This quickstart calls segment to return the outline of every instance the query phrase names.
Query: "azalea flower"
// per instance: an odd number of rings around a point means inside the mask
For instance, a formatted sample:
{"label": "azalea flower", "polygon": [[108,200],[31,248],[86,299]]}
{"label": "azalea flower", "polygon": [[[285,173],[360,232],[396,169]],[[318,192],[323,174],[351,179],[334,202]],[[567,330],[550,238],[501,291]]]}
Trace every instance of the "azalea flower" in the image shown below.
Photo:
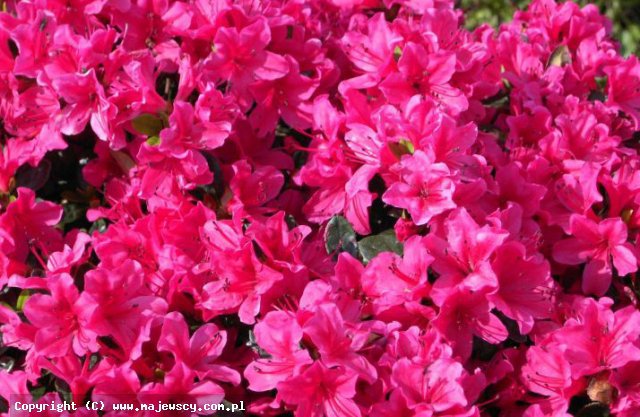
{"label": "azalea flower", "polygon": [[[640,158],[636,144],[640,115],[640,65],[636,56],[622,57],[609,20],[594,5],[534,0],[497,28],[482,24],[470,31],[464,23],[468,16],[451,0],[405,1],[317,0],[269,2],[239,1],[23,0],[0,3],[0,416],[126,417],[158,415],[141,404],[196,405],[197,411],[163,410],[161,414],[193,417],[213,413],[204,406],[221,403],[228,411],[260,416],[329,417],[568,417],[599,413],[632,417],[640,415],[640,330],[638,263],[640,244]],[[100,403],[102,410],[23,412],[6,408],[21,397],[27,403],[60,405],[62,400]],[[132,405],[132,410],[113,410],[120,403]]]}
{"label": "azalea flower", "polygon": [[319,362],[315,362],[301,374],[284,382],[279,385],[278,395],[280,399],[289,404],[296,405],[296,413],[302,417],[339,416],[352,417],[361,415],[360,409],[353,399],[356,391],[355,386],[357,375],[339,368],[335,369],[328,368]]}
{"label": "azalea flower", "polygon": [[554,247],[554,259],[559,262],[570,265],[586,263],[583,276],[583,290],[587,293],[592,293],[598,295],[604,295],[611,283],[612,268],[614,265],[619,275],[625,275],[636,271],[638,267],[634,248],[627,241],[627,229],[620,218],[605,219],[599,223],[581,216],[573,215],[571,219],[570,226],[573,237],[557,242]]}
{"label": "azalea flower", "polygon": [[435,216],[456,207],[452,197],[456,185],[450,177],[450,172],[446,165],[434,162],[428,155],[421,151],[417,151],[413,156],[405,156],[399,164],[398,170],[401,180],[391,185],[383,196],[383,200],[388,204],[398,207],[407,209],[414,222],[419,225],[423,225],[427,223]]}
{"label": "azalea flower", "polygon": [[250,384],[252,390],[260,392],[276,388],[280,382],[288,380],[293,376],[299,375],[304,367],[313,362],[308,352],[299,346],[303,336],[302,328],[291,314],[280,311],[275,311],[267,314],[263,320],[255,325],[255,334],[257,345],[267,353],[270,357],[257,358],[246,367],[244,374]]}
{"label": "azalea flower", "polygon": [[42,355],[54,357],[64,356],[72,352],[81,356],[98,350],[97,334],[87,323],[85,318],[95,307],[87,303],[81,298],[78,290],[75,286],[72,277],[67,274],[50,277],[48,284],[49,294],[34,294],[25,302],[24,311],[26,317],[37,330],[35,334],[34,349]]}

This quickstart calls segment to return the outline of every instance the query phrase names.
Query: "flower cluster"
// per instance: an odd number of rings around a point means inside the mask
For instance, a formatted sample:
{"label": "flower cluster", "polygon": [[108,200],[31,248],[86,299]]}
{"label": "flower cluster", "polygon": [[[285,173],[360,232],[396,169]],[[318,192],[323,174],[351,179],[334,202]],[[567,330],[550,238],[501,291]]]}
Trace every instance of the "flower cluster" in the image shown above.
{"label": "flower cluster", "polygon": [[[640,256],[640,61],[621,56],[609,22],[595,7],[536,0],[501,28],[464,29],[464,15],[451,0],[26,0],[4,0],[0,20],[0,413],[6,417],[16,397],[35,402],[139,400],[244,403],[250,415],[313,417],[546,417],[640,415],[640,280],[636,277]],[[88,417],[156,416],[155,412],[81,410],[54,415]]]}

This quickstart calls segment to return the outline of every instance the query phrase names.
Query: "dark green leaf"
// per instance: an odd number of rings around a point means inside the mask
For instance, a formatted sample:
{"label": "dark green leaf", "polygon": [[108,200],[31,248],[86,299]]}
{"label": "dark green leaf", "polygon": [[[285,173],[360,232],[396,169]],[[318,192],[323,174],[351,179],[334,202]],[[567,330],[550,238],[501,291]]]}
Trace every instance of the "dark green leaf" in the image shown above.
{"label": "dark green leaf", "polygon": [[352,256],[357,257],[357,247],[355,231],[353,229],[350,223],[342,216],[334,216],[328,223],[325,230],[325,247],[328,254],[345,251],[351,254]]}
{"label": "dark green leaf", "polygon": [[139,116],[132,120],[132,124],[134,128],[138,133],[146,135],[150,137],[158,136],[161,130],[165,127],[165,123],[163,119],[154,115],[150,114],[143,114]]}
{"label": "dark green leaf", "polygon": [[71,389],[67,383],[63,380],[59,378],[56,378],[55,383],[55,387],[57,392],[61,395],[63,400],[68,403],[72,402],[73,398],[72,399]]}
{"label": "dark green leaf", "polygon": [[39,386],[35,388],[34,388],[30,391],[33,401],[36,402],[43,396],[45,395],[46,391],[46,387],[44,386]]}
{"label": "dark green leaf", "polygon": [[96,220],[92,225],[88,232],[90,233],[88,234],[93,234],[93,232],[97,231],[100,233],[102,233],[106,231],[107,227],[108,226],[106,221],[103,218]]}
{"label": "dark green leaf", "polygon": [[397,239],[394,231],[391,229],[377,235],[367,237],[359,241],[358,244],[359,251],[365,263],[368,262],[381,252],[391,252],[402,255],[403,251],[403,245]]}
{"label": "dark green leaf", "polygon": [[596,101],[605,102],[607,99],[606,95],[602,92],[597,90],[592,90],[588,96],[588,100],[594,102]]}

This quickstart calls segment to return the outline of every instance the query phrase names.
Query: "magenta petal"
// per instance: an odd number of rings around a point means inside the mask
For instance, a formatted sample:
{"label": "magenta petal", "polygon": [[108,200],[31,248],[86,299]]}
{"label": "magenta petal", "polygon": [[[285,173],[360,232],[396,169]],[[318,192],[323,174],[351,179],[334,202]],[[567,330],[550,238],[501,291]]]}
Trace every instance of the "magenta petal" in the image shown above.
{"label": "magenta petal", "polygon": [[610,262],[599,259],[593,259],[587,263],[584,270],[582,288],[585,293],[600,296],[605,294],[611,284],[611,277],[612,271]]}

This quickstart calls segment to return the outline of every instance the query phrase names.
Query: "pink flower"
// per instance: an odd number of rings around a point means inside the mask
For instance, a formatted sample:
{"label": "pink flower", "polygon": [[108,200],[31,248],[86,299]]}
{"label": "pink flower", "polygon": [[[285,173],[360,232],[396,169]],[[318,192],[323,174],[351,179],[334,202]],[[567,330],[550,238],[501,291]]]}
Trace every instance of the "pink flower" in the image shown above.
{"label": "pink flower", "polygon": [[443,301],[443,297],[447,297],[452,287],[459,284],[469,289],[476,291],[484,289],[496,289],[498,285],[497,279],[491,265],[490,260],[493,254],[507,238],[507,234],[503,231],[487,225],[480,227],[464,208],[460,208],[450,214],[445,224],[447,241],[431,232],[425,239],[430,254],[434,257],[433,268],[440,276],[435,282],[431,296],[438,305]]}
{"label": "pink flower", "polygon": [[355,329],[349,329],[344,321],[340,312],[336,306],[332,304],[318,306],[311,318],[305,322],[303,330],[317,349],[324,364],[329,367],[342,367],[354,371],[363,379],[373,383],[377,377],[376,369],[365,357],[355,352],[361,347],[357,337],[353,335]]}
{"label": "pink flower", "polygon": [[28,350],[33,348],[36,333],[38,329],[29,323],[23,322],[20,316],[11,307],[0,304],[0,330],[2,331],[3,339],[3,343],[8,346],[14,346],[22,350]]}
{"label": "pink flower", "polygon": [[187,150],[178,157],[173,157],[152,146],[143,145],[140,149],[138,156],[139,161],[142,165],[137,169],[141,177],[140,196],[149,200],[153,195],[158,195],[165,199],[172,195],[179,189],[193,189],[197,186],[211,183],[213,177],[206,160],[202,153],[194,150]]}
{"label": "pink flower", "polygon": [[103,88],[96,79],[95,71],[91,69],[84,73],[65,74],[55,78],[52,82],[53,87],[67,104],[62,110],[62,119],[61,132],[67,135],[74,135],[82,132],[88,121],[97,136],[102,140],[108,140],[111,134],[110,119],[115,117],[117,110],[106,99]]}
{"label": "pink flower", "polygon": [[[365,139],[356,134],[357,129],[351,131],[347,138],[354,138],[353,142],[345,138],[350,150],[343,150],[343,145],[338,141],[318,141],[316,150],[312,159],[300,172],[300,179],[307,185],[319,188],[306,203],[303,209],[309,220],[320,223],[328,219],[333,215],[342,212],[358,233],[365,234],[370,233],[369,215],[368,210],[374,198],[374,194],[369,191],[369,183],[378,169],[376,165],[369,165],[365,161],[372,161],[373,157],[364,155],[375,155],[381,149],[381,142]],[[351,157],[356,158],[364,164],[354,172],[346,160]]]}
{"label": "pink flower", "polygon": [[586,298],[578,306],[578,317],[567,320],[563,328],[554,333],[554,338],[560,343],[566,344],[565,355],[571,366],[573,376],[592,375],[604,370],[623,367],[629,362],[640,359],[640,347],[636,346],[640,333],[640,313],[631,306],[612,312],[609,308],[611,300],[605,298],[601,299],[599,303],[592,299]]}
{"label": "pink flower", "polygon": [[278,397],[287,404],[296,406],[296,415],[302,417],[361,417],[361,411],[353,398],[356,393],[356,386],[357,374],[344,369],[336,368],[328,368],[320,362],[315,362],[302,373],[279,384]]}
{"label": "pink flower", "polygon": [[255,109],[251,112],[250,119],[252,125],[261,137],[275,127],[280,116],[291,127],[298,130],[303,130],[311,127],[311,103],[308,102],[317,87],[317,83],[305,75],[301,74],[298,62],[293,58],[287,55],[286,59],[288,70],[285,76],[273,79],[258,80],[251,85],[251,92],[257,104]]}
{"label": "pink flower", "polygon": [[397,386],[405,399],[408,407],[414,411],[415,415],[428,416],[438,413],[444,413],[441,415],[451,415],[467,406],[467,401],[463,387],[460,382],[464,370],[461,364],[451,359],[439,359],[425,366],[412,362],[406,358],[402,358],[393,366],[392,379],[393,384]]}
{"label": "pink flower", "polygon": [[616,268],[618,274],[622,276],[634,272],[638,269],[637,260],[632,246],[627,241],[627,227],[620,218],[609,218],[598,223],[583,216],[573,215],[570,222],[571,237],[560,241],[555,244],[553,250],[553,257],[558,262],[569,265],[578,265],[586,262],[583,276],[582,289],[587,293],[601,296],[606,292],[611,283],[612,265]]}
{"label": "pink flower", "polygon": [[289,272],[295,274],[304,274],[306,268],[302,261],[302,255],[304,239],[309,235],[311,231],[309,227],[304,225],[297,226],[290,228],[287,224],[285,218],[286,214],[283,210],[265,220],[264,222],[255,222],[247,228],[246,235],[252,238],[260,248],[268,264],[275,269],[284,272]]}
{"label": "pink flower", "polygon": [[545,201],[543,200],[543,210],[548,211],[545,214],[550,224],[557,224],[568,234],[570,230],[570,219],[573,214],[579,214],[588,215],[589,210],[596,204],[603,201],[602,196],[598,190],[598,178],[602,167],[597,163],[570,160],[563,162],[563,169],[568,172],[555,182],[554,186],[547,191],[547,196],[551,197],[550,189],[553,189],[556,198]]}
{"label": "pink flower", "polygon": [[0,373],[0,397],[4,398],[12,407],[14,402],[30,398],[30,393],[27,386],[28,376],[25,372],[19,371],[9,372],[3,369]]}
{"label": "pink flower", "polygon": [[501,208],[505,208],[506,202],[514,202],[518,204],[522,207],[524,216],[530,216],[537,213],[540,206],[540,202],[547,191],[545,187],[527,181],[522,175],[520,170],[517,165],[512,163],[499,169],[496,174],[496,181],[499,187],[499,200]]}
{"label": "pink flower", "polygon": [[423,298],[429,295],[430,285],[427,279],[428,268],[434,259],[428,254],[423,239],[418,236],[413,236],[404,243],[404,256],[401,257],[391,252],[384,252],[379,254],[368,263],[365,271],[359,277],[364,293],[373,305],[373,310],[377,315],[397,306],[415,304],[419,304]]}
{"label": "pink flower", "polygon": [[276,388],[280,383],[300,374],[306,365],[312,364],[312,360],[306,350],[299,348],[303,336],[302,329],[291,314],[281,311],[268,312],[265,318],[256,324],[254,332],[258,346],[270,356],[256,359],[245,367],[244,375],[250,383],[249,388],[254,391],[266,391]]}
{"label": "pink flower", "polygon": [[465,290],[458,288],[451,291],[440,307],[440,311],[432,323],[451,344],[455,353],[464,361],[470,357],[472,351],[473,335],[494,344],[504,341],[508,335],[507,329],[497,316],[491,312],[492,306],[487,300],[487,291]]}
{"label": "pink flower", "polygon": [[540,256],[527,256],[524,246],[517,242],[507,242],[496,250],[496,254],[492,264],[492,268],[498,280],[498,292],[489,295],[489,299],[494,303],[497,309],[501,311],[508,317],[517,321],[521,334],[527,334],[532,329],[535,319],[542,319],[549,318],[553,310],[552,298],[554,287],[550,274],[548,263]]}
{"label": "pink flower", "polygon": [[341,40],[345,47],[345,51],[348,55],[350,60],[361,70],[372,75],[377,76],[380,74],[384,75],[387,69],[393,62],[393,52],[394,44],[402,39],[393,29],[390,24],[386,21],[383,13],[377,13],[372,18],[367,20],[366,25],[367,35],[358,31],[350,31],[345,34]]}
{"label": "pink flower", "polygon": [[618,412],[621,417],[631,417],[640,410],[640,392],[638,388],[640,385],[640,361],[629,362],[625,367],[618,368],[611,378],[611,382],[618,392],[618,398],[616,406],[612,407],[614,412]]}
{"label": "pink flower", "polygon": [[[185,364],[177,362],[173,368],[164,377],[162,382],[156,382],[148,384],[142,387],[138,395],[140,402],[149,404],[155,402],[161,401],[165,403],[184,404],[195,404],[199,407],[204,410],[205,404],[216,404],[221,402],[225,394],[224,390],[220,386],[209,380],[197,381],[195,377],[195,372],[189,370]],[[177,415],[176,411],[165,411],[164,413],[167,417]],[[155,412],[146,412],[150,415],[159,415]],[[190,415],[183,411],[183,415]]]}
{"label": "pink flower", "polygon": [[233,122],[237,114],[237,106],[230,97],[225,97],[210,84],[209,84],[203,93],[198,99],[195,105],[195,115],[200,121],[202,129],[201,148],[208,149],[214,149],[222,145],[232,131]]}
{"label": "pink flower", "polygon": [[69,386],[73,401],[78,403],[82,402],[95,383],[99,381],[103,378],[104,374],[110,371],[112,365],[108,360],[98,361],[91,366],[90,361],[84,360],[75,355],[68,355],[39,362],[42,369],[50,372]]}
{"label": "pink flower", "polygon": [[628,58],[607,67],[604,70],[608,76],[607,83],[607,102],[612,108],[621,110],[627,114],[633,121],[636,129],[640,126],[640,64],[637,57],[633,55]]}
{"label": "pink flower", "polygon": [[257,256],[251,240],[232,231],[226,223],[210,221],[205,224],[203,232],[211,247],[209,256],[211,260],[210,270],[215,279],[208,282],[202,287],[202,301],[198,304],[207,320],[220,314],[227,314],[231,312],[237,312],[241,320],[248,324],[254,324],[256,315],[260,312],[262,298],[275,284],[283,278],[282,274],[261,262]]}
{"label": "pink flower", "polygon": [[198,328],[189,339],[189,330],[183,317],[178,312],[171,312],[165,316],[158,344],[158,350],[162,351],[171,352],[177,362],[183,363],[191,370],[195,371],[200,380],[209,378],[236,384],[240,384],[240,377],[237,372],[224,365],[215,363],[226,345],[226,332],[220,330],[213,324],[206,324]]}
{"label": "pink flower", "polygon": [[404,156],[398,166],[397,170],[400,177],[400,181],[393,183],[382,197],[385,203],[398,207],[407,209],[413,220],[418,225],[425,225],[435,216],[456,207],[452,199],[455,185],[450,176],[449,170],[444,163],[435,163],[425,152],[417,151],[411,156]]}
{"label": "pink flower", "polygon": [[0,153],[0,191],[6,193],[9,189],[10,185],[17,170],[29,155],[29,149],[24,149],[23,142],[18,140],[14,140],[8,139],[1,152]]}
{"label": "pink flower", "polygon": [[270,27],[266,18],[258,18],[239,29],[235,27],[222,27],[217,30],[208,64],[214,68],[219,77],[228,82],[235,88],[242,90],[253,81],[254,75],[263,80],[273,80],[285,76],[289,71],[288,61],[283,57],[265,49],[271,41]]}
{"label": "pink flower", "polygon": [[231,212],[237,211],[239,215],[244,211],[251,212],[257,212],[269,210],[261,208],[267,203],[275,198],[278,194],[284,183],[284,177],[280,171],[270,166],[252,168],[246,161],[240,161],[233,165],[234,175],[229,185],[234,194],[233,198],[228,205]]}
{"label": "pink flower", "polygon": [[6,254],[10,254],[16,259],[23,261],[27,258],[30,251],[41,251],[45,256],[54,251],[62,249],[62,241],[60,231],[53,227],[61,220],[63,212],[62,207],[50,202],[43,201],[37,202],[33,191],[29,189],[20,187],[18,191],[18,198],[8,206],[6,210],[0,217],[0,227],[7,231],[12,238],[12,249],[3,249]]}
{"label": "pink flower", "polygon": [[529,113],[516,116],[512,116],[507,119],[509,127],[509,139],[508,143],[511,148],[522,146],[530,146],[537,143],[544,138],[549,133],[551,126],[551,116],[549,111],[542,106],[538,106]]}
{"label": "pink flower", "polygon": [[[461,169],[467,164],[472,163],[473,156],[469,155],[469,150],[476,140],[478,135],[477,127],[472,122],[462,126],[458,126],[456,119],[446,114],[433,111],[427,115],[426,120],[422,113],[428,106],[423,102],[412,103],[414,106],[412,115],[416,120],[410,120],[414,122],[424,123],[423,130],[420,134],[425,135],[419,142],[425,148],[425,152],[432,152],[436,162],[442,162],[446,163],[450,170]],[[433,131],[429,118],[437,117],[437,128]]]}
{"label": "pink flower", "polygon": [[66,236],[68,238],[76,236],[71,247],[66,243],[62,251],[54,252],[48,257],[47,264],[47,269],[54,273],[66,272],[69,273],[74,265],[80,263],[88,256],[86,253],[86,247],[91,241],[90,236],[85,233],[80,232],[76,234],[71,233]]}
{"label": "pink flower", "polygon": [[[20,52],[15,61],[15,65],[13,69],[16,75],[23,75],[27,77],[35,78],[42,70],[44,65],[48,60],[48,50],[53,39],[53,35],[56,30],[56,16],[48,10],[39,10],[32,6],[32,9],[28,11],[30,15],[22,24],[18,24],[13,30],[12,36]],[[27,16],[22,15],[23,19]]]}
{"label": "pink flower", "polygon": [[98,351],[97,335],[84,318],[96,307],[85,302],[81,297],[72,277],[67,274],[60,275],[49,278],[48,287],[50,294],[33,294],[26,302],[24,308],[25,316],[37,330],[35,335],[34,348],[41,355],[53,357],[59,357],[64,356],[71,352],[81,356],[89,352],[94,352]]}
{"label": "pink flower", "polygon": [[80,297],[85,304],[92,307],[90,313],[83,317],[86,321],[86,325],[99,335],[112,337],[124,352],[130,352],[141,336],[140,330],[150,318],[165,313],[167,306],[165,300],[154,296],[144,283],[144,273],[139,263],[128,259],[117,267],[109,270],[100,268],[88,272],[85,277],[85,289]]}
{"label": "pink flower", "polygon": [[565,346],[555,346],[551,349],[547,349],[536,346],[533,346],[527,350],[527,362],[522,368],[522,374],[525,385],[533,392],[549,398],[550,408],[558,410],[566,409],[569,401],[572,384],[570,363],[563,356]]}
{"label": "pink flower", "polygon": [[91,396],[94,401],[104,401],[106,410],[112,409],[114,403],[130,402],[135,403],[141,386],[139,376],[131,367],[131,362],[125,362],[119,366],[113,366],[99,378],[96,382]]}
{"label": "pink flower", "polygon": [[[498,29],[485,24],[468,31],[464,14],[453,0],[212,1],[208,0],[13,0],[0,2],[0,411],[1,415],[81,417],[151,417],[156,411],[112,410],[116,402],[144,403],[243,404],[247,415],[310,417],[566,417],[604,410],[619,417],[640,416],[640,321],[637,274],[640,245],[640,161],[636,137],[640,122],[640,61],[621,57],[611,22],[594,6],[548,0],[533,0]],[[6,413],[13,393],[39,403],[104,401],[104,411]],[[215,411],[164,410],[162,415],[191,417]],[[347,219],[326,229],[326,222],[336,215]],[[334,237],[352,244],[334,247]]]}
{"label": "pink flower", "polygon": [[398,61],[398,71],[388,75],[380,85],[381,90],[390,101],[396,103],[401,103],[406,101],[415,94],[422,94],[446,109],[452,114],[458,114],[467,109],[468,101],[463,92],[449,84],[456,69],[456,55],[449,51],[428,52],[423,45],[412,42],[408,42],[401,50],[400,57]]}

